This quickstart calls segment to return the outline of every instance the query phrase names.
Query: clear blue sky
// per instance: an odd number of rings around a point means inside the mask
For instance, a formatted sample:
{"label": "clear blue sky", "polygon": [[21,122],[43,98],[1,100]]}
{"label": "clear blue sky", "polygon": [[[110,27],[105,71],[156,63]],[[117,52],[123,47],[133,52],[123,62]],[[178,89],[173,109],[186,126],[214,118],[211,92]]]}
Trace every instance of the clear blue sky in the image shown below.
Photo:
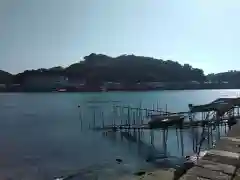
{"label": "clear blue sky", "polygon": [[103,53],[112,56],[117,56],[123,54],[131,54],[155,57],[156,58],[169,59],[183,63],[188,63],[196,67],[201,68],[207,73],[225,71],[232,69],[240,70],[240,26],[239,22],[240,12],[240,0],[0,0],[0,69],[15,73],[28,69],[44,68],[61,65],[66,66],[78,61],[90,53]]}

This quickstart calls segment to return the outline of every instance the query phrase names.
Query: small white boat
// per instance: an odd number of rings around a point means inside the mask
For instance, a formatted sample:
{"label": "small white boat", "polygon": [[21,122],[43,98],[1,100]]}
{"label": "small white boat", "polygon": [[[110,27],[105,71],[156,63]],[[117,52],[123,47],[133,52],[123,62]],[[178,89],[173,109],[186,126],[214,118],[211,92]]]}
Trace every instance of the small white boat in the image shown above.
{"label": "small white boat", "polygon": [[169,126],[174,125],[180,123],[182,123],[185,118],[185,116],[181,115],[169,115],[165,116],[161,115],[153,115],[152,117],[151,115],[151,120],[147,123],[152,127],[157,127],[163,125],[167,125]]}

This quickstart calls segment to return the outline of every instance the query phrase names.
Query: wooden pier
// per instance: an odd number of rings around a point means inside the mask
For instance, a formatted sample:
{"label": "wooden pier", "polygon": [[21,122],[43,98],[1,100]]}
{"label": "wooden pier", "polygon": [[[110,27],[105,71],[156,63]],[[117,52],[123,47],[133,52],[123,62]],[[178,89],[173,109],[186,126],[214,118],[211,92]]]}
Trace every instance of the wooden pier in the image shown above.
{"label": "wooden pier", "polygon": [[[231,129],[227,137],[221,139],[217,144],[214,150],[210,150],[202,159],[198,160],[196,165],[188,171],[185,175],[181,177],[181,180],[188,180],[201,179],[205,180],[226,179],[240,179],[240,125],[236,124],[240,118],[240,98],[219,98],[207,104],[201,105],[189,105],[189,111],[179,112],[171,112],[166,108],[159,108],[158,105],[151,108],[136,107],[132,107],[128,105],[116,105],[114,100],[114,102],[110,116],[106,118],[107,113],[103,112],[97,113],[96,108],[92,106],[93,113],[91,113],[93,119],[87,126],[89,129],[97,131],[103,131],[103,134],[109,132],[115,134],[120,134],[129,141],[139,143],[148,149],[154,144],[154,132],[160,133],[158,141],[162,142],[161,145],[163,150],[156,152],[161,155],[160,151],[167,155],[167,147],[168,131],[169,129],[176,130],[176,137],[179,144],[181,138],[182,157],[184,153],[183,133],[182,129],[189,129],[190,136],[193,138],[193,150],[197,157],[200,153],[202,144],[206,140],[205,144],[208,144],[208,149],[215,146],[209,141],[214,139],[210,136],[216,135],[215,141],[220,138],[220,133],[219,129],[225,126],[225,133],[227,129]],[[149,132],[150,139],[151,141],[149,147],[147,143],[135,138],[135,136],[130,133],[141,132]],[[81,127],[83,127],[84,123],[81,112],[79,116],[81,119]],[[94,101],[90,103],[94,105]]]}
{"label": "wooden pier", "polygon": [[[209,104],[197,106],[190,105],[189,108],[190,108],[189,112],[172,112],[159,110],[140,108],[136,108],[128,106],[113,106],[113,112],[116,113],[120,112],[121,114],[126,108],[127,112],[125,120],[120,113],[119,117],[121,118],[120,122],[115,119],[117,115],[116,114],[111,124],[107,124],[103,121],[100,126],[96,126],[96,120],[94,119],[92,127],[93,130],[109,130],[111,129],[115,131],[125,129],[153,129],[176,128],[187,128],[199,126],[200,127],[218,125],[224,124],[228,124],[232,125],[236,123],[239,118],[240,120],[240,113],[238,101],[230,100],[225,98],[225,101],[219,99]],[[196,113],[202,113],[202,119],[198,119],[195,117]],[[142,115],[145,114],[145,116]]]}
{"label": "wooden pier", "polygon": [[182,124],[170,124],[172,125],[166,124],[160,124],[160,126],[151,127],[149,124],[134,125],[110,125],[102,127],[94,127],[93,130],[112,130],[114,131],[127,130],[150,129],[156,129],[177,128],[187,129],[193,127],[202,127],[206,126],[223,125],[232,125],[236,123],[236,120],[240,119],[240,115],[239,117],[235,117],[236,119],[235,120],[231,122],[227,117],[222,119],[218,121],[214,121],[202,120],[195,121],[189,122],[191,121],[180,123]]}

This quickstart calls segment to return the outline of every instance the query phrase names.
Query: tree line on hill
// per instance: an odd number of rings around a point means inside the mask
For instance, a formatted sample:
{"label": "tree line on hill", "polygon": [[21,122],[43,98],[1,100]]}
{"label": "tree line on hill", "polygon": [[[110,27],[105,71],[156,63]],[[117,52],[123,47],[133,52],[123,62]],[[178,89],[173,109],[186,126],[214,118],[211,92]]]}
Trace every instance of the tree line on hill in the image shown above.
{"label": "tree line on hill", "polygon": [[122,82],[126,83],[149,82],[185,82],[194,81],[203,82],[207,80],[216,81],[229,81],[237,83],[240,76],[240,72],[236,71],[232,71],[223,73],[215,74],[210,74],[205,76],[202,69],[194,68],[191,65],[187,64],[182,65],[177,62],[169,60],[165,61],[161,59],[157,59],[149,57],[130,55],[122,55],[115,58],[106,55],[93,53],[84,57],[83,61],[73,64],[66,68],[60,67],[55,67],[48,69],[28,70],[18,74],[14,75],[4,71],[0,71],[0,84],[12,84],[10,83],[21,84],[26,76],[33,76],[37,74],[51,75],[53,74],[62,75],[70,77],[75,77],[83,79],[90,84],[99,84],[105,82]]}
{"label": "tree line on hill", "polygon": [[13,82],[13,77],[15,77],[11,74],[7,72],[0,70],[0,84],[9,84]]}
{"label": "tree line on hill", "polygon": [[237,83],[239,81],[240,77],[240,71],[233,70],[231,71],[218,73],[216,74],[209,74],[205,77],[210,81],[217,82],[233,82]]}
{"label": "tree line on hill", "polygon": [[25,71],[14,76],[13,81],[20,84],[25,76],[37,74],[59,74],[68,76],[73,77],[78,77],[84,79],[89,83],[114,82],[123,82],[127,83],[142,82],[151,82],[155,81],[162,82],[171,82],[194,81],[204,81],[205,77],[202,69],[194,68],[191,65],[187,64],[182,65],[176,62],[170,60],[164,61],[160,59],[156,59],[148,57],[129,55],[123,55],[115,58],[111,57],[101,54],[95,54],[93,53],[88,56],[85,56],[83,61],[73,64],[68,67],[64,68],[60,67],[56,67],[48,69],[44,69],[32,70]]}

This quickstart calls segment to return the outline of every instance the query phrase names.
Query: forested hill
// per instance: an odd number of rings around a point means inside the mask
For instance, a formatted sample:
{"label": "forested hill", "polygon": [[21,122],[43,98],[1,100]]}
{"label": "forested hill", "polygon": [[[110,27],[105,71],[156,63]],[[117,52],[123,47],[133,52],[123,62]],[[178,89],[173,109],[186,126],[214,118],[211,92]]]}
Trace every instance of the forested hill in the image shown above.
{"label": "forested hill", "polygon": [[89,80],[100,81],[131,82],[161,81],[166,82],[193,81],[191,80],[200,81],[204,81],[205,77],[202,69],[193,68],[187,64],[182,65],[177,62],[171,61],[170,60],[164,61],[160,59],[156,59],[148,57],[129,55],[123,55],[115,58],[100,54],[91,54],[88,56],[84,57],[84,61],[74,64],[65,69],[66,73],[70,75],[82,76]]}
{"label": "forested hill", "polygon": [[214,82],[225,82],[223,81],[227,82],[240,84],[240,71],[230,71],[226,72],[223,72],[214,74],[210,74],[206,76],[207,80]]}
{"label": "forested hill", "polygon": [[12,82],[12,77],[13,77],[10,73],[0,70],[0,84],[7,84]]}
{"label": "forested hill", "polygon": [[124,82],[128,83],[135,82],[160,81],[165,82],[175,82],[198,81],[204,81],[206,77],[201,69],[195,68],[188,64],[182,65],[176,62],[169,60],[164,61],[164,60],[147,57],[131,55],[123,55],[116,57],[110,57],[106,55],[100,54],[96,54],[92,53],[91,55],[85,56],[83,60],[77,63],[73,64],[66,68],[57,67],[49,69],[42,69],[36,70],[26,71],[15,76],[15,82],[20,83],[22,78],[27,75],[32,75],[41,73],[48,74],[60,74],[74,77],[78,77],[87,80],[87,82],[91,82],[95,83],[107,81],[120,82]]}

